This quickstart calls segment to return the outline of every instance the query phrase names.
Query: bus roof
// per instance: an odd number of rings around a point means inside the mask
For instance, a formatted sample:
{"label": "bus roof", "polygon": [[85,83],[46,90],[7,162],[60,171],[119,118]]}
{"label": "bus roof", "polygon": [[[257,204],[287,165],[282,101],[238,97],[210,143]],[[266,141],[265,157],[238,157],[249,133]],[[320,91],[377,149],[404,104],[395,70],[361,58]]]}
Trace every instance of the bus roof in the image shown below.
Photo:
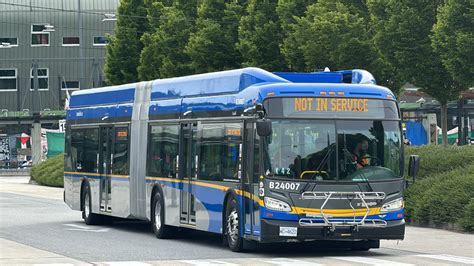
{"label": "bus roof", "polygon": [[[368,71],[356,69],[332,72],[299,73],[281,72],[271,73],[258,68],[245,68],[239,69],[173,78],[159,79],[148,82],[127,84],[73,92],[69,106],[71,110],[76,110],[82,115],[82,110],[93,107],[102,108],[111,108],[115,105],[116,110],[102,111],[96,110],[93,115],[91,110],[85,110],[84,117],[97,117],[105,114],[113,116],[130,116],[135,100],[136,91],[138,87],[151,87],[150,98],[150,115],[162,112],[178,113],[193,109],[202,111],[211,110],[240,110],[248,107],[256,102],[261,102],[268,97],[304,97],[327,96],[361,97],[389,99],[395,99],[395,95],[388,89],[381,86],[377,86],[374,78]],[[67,116],[73,120],[77,115]]]}

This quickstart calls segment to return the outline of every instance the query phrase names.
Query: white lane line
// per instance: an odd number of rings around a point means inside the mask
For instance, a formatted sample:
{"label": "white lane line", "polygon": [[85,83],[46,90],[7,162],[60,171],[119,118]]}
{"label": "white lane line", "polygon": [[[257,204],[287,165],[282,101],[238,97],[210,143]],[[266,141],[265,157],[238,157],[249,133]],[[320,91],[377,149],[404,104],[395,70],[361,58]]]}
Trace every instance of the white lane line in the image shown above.
{"label": "white lane line", "polygon": [[180,262],[186,263],[199,266],[237,266],[238,264],[216,260],[180,260]]}
{"label": "white lane line", "polygon": [[433,254],[420,254],[415,256],[429,258],[434,259],[447,261],[461,263],[474,265],[474,258],[470,257],[464,257],[451,255],[445,254],[441,254],[437,255]]}
{"label": "white lane line", "polygon": [[141,262],[137,261],[116,261],[114,262],[101,262],[99,263],[103,265],[118,266],[151,266],[151,264]]}
{"label": "white lane line", "polygon": [[33,264],[33,266],[72,266],[75,264],[67,263],[48,263],[44,264]]}
{"label": "white lane line", "polygon": [[96,227],[85,226],[81,225],[73,224],[62,224],[65,226],[70,227],[72,228],[66,228],[66,230],[75,231],[93,232],[107,232],[111,229],[107,228],[103,228],[99,229]]}
{"label": "white lane line", "polygon": [[319,264],[317,263],[300,260],[287,258],[273,258],[275,259],[267,260],[262,261],[266,263],[273,264],[283,266],[292,266],[296,265],[301,266],[321,266],[324,264]]}
{"label": "white lane line", "polygon": [[410,264],[393,261],[378,259],[366,257],[352,256],[342,256],[338,257],[324,257],[338,260],[342,260],[354,263],[359,263],[371,265],[392,265],[407,266],[412,265],[414,264]]}

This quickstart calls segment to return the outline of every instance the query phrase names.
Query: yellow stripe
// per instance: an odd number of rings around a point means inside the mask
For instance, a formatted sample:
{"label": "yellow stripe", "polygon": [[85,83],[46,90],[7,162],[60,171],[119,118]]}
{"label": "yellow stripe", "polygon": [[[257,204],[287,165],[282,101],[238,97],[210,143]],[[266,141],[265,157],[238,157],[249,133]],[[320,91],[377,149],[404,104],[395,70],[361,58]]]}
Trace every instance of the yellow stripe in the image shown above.
{"label": "yellow stripe", "polygon": [[101,174],[96,173],[82,172],[63,172],[66,174],[82,175],[100,176]]}
{"label": "yellow stripe", "polygon": [[[367,213],[367,209],[354,209],[356,210],[348,209],[324,209],[323,211],[325,215],[327,215],[337,217],[358,216],[363,216]],[[292,213],[298,214],[301,215],[307,214],[314,215],[321,215],[321,210],[318,208],[309,208],[293,207]],[[381,213],[379,208],[369,208],[369,212],[368,215],[376,215]]]}
{"label": "yellow stripe", "polygon": [[252,200],[256,202],[261,206],[264,206],[264,202],[256,195],[255,194],[240,190],[236,190],[236,193],[239,195],[243,196]]}
{"label": "yellow stripe", "polygon": [[[69,172],[65,171],[64,174],[82,175],[101,176],[103,175],[106,176],[103,174],[96,173],[84,172]],[[108,176],[116,178],[124,178],[128,179],[129,177],[129,175],[105,175]]]}

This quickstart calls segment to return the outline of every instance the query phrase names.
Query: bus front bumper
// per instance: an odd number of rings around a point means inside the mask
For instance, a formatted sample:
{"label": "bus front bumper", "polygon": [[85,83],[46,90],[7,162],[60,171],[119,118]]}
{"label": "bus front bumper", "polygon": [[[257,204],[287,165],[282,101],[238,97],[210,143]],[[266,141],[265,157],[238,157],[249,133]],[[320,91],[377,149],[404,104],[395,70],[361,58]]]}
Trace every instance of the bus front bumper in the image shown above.
{"label": "bus front bumper", "polygon": [[266,219],[262,219],[260,242],[264,243],[277,242],[305,241],[318,240],[378,240],[382,239],[403,240],[405,231],[405,219],[387,221],[387,225],[384,227],[364,227],[344,226],[338,226],[333,230],[329,227],[300,226],[297,221],[289,221]]}

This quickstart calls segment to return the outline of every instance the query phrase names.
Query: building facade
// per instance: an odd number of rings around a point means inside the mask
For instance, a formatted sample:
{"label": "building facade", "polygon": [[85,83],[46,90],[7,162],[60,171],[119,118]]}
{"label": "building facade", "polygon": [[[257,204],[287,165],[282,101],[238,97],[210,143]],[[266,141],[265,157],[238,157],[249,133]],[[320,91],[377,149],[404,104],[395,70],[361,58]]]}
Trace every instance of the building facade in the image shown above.
{"label": "building facade", "polygon": [[[37,111],[60,110],[64,108],[64,100],[68,91],[83,89],[101,86],[103,82],[103,68],[105,57],[106,35],[112,33],[115,26],[115,21],[106,19],[105,14],[114,14],[118,4],[118,0],[5,0],[0,3],[0,108],[3,112],[10,111]],[[35,76],[37,69],[37,83]]]}
{"label": "building facade", "polygon": [[0,5],[0,168],[18,168],[24,160],[30,161],[33,147],[21,148],[18,142],[26,136],[33,135],[33,128],[40,129],[58,129],[60,119],[64,118],[64,108],[66,96],[76,90],[104,86],[103,66],[105,62],[107,35],[112,34],[116,24],[114,16],[120,0],[1,0]]}

